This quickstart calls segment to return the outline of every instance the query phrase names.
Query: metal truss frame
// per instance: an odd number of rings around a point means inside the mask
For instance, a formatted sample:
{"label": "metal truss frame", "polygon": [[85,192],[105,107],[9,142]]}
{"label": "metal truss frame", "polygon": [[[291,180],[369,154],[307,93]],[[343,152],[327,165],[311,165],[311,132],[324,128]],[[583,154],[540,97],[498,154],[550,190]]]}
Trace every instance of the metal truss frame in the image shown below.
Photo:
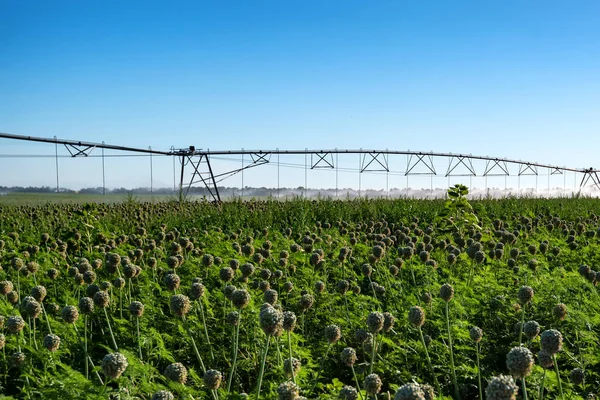
{"label": "metal truss frame", "polygon": [[[181,165],[179,192],[181,197],[188,194],[193,185],[202,184],[208,191],[213,201],[222,202],[217,184],[223,180],[247,169],[270,163],[271,155],[311,155],[310,169],[326,168],[331,169],[339,168],[337,157],[341,154],[356,154],[360,156],[359,174],[366,172],[382,172],[390,173],[389,155],[407,155],[407,165],[404,175],[437,175],[434,163],[434,158],[446,157],[450,160],[445,176],[477,176],[472,160],[485,160],[485,167],[482,176],[510,176],[508,164],[519,165],[518,175],[539,175],[539,168],[547,168],[551,175],[573,172],[583,174],[580,184],[581,188],[586,186],[590,181],[595,188],[600,189],[600,170],[592,168],[570,168],[511,159],[448,153],[362,149],[354,150],[345,149],[319,150],[224,150],[220,151],[198,150],[193,146],[183,149],[172,148],[168,151],[111,145],[103,143],[98,143],[10,134],[0,132],[0,138],[60,145],[64,145],[71,157],[88,157],[95,148],[153,155],[171,156],[180,159]],[[242,167],[217,174],[213,172],[210,157],[226,155],[250,155],[251,162],[245,166],[242,161]],[[191,168],[191,177],[184,190],[184,183],[186,166]],[[415,168],[420,165],[425,167],[427,172],[416,172]],[[466,173],[457,173],[459,167],[466,168]],[[337,158],[334,164],[333,155]]]}
{"label": "metal truss frame", "polygon": [[333,156],[332,152],[318,151],[320,152],[314,152],[310,154],[311,158],[311,169],[335,169],[334,165]]}
{"label": "metal truss frame", "polygon": [[[380,151],[365,151],[361,157],[361,164],[360,173],[368,172],[389,172],[388,155],[387,153]],[[370,167],[375,161],[374,167]],[[376,166],[379,165],[379,167]]]}
{"label": "metal truss frame", "polygon": [[[473,166],[472,161],[468,156],[459,155],[450,157],[448,169],[445,176],[475,176],[477,175]],[[469,172],[468,174],[464,174],[452,173],[461,164],[466,167]]]}
{"label": "metal truss frame", "polygon": [[[404,176],[413,175],[437,175],[433,161],[433,154],[429,153],[414,152],[416,153],[409,153],[408,156],[407,168]],[[430,172],[421,173],[413,172],[414,168],[419,164],[423,164],[428,168]],[[411,164],[414,156],[415,162]],[[427,159],[424,157],[428,157]]]}

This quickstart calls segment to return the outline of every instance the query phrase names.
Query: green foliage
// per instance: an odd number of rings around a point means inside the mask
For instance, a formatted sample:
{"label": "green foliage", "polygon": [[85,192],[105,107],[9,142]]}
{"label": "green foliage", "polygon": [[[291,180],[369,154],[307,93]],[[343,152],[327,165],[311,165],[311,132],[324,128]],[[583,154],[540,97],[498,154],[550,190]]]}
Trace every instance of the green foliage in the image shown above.
{"label": "green foliage", "polygon": [[481,229],[479,225],[479,220],[467,198],[469,192],[467,187],[460,184],[456,184],[447,190],[448,199],[444,202],[444,207],[437,220],[440,226],[443,231],[455,231],[460,233],[467,229]]}
{"label": "green foliage", "polygon": [[[233,327],[225,323],[225,315],[236,308],[224,295],[220,271],[231,259],[253,264],[256,270],[246,283],[239,268],[230,284],[249,290],[252,300],[242,311],[237,367],[230,394],[220,385],[219,399],[240,399],[243,392],[253,397],[266,336],[258,320],[264,293],[257,286],[264,279],[278,292],[280,309],[295,312],[299,320],[291,336],[292,354],[303,364],[295,379],[307,398],[335,399],[343,385],[355,385],[352,369],[342,364],[339,356],[345,347],[355,347],[359,359],[354,366],[360,384],[370,370],[370,353],[355,338],[356,329],[366,329],[366,316],[372,311],[390,312],[397,318],[394,328],[377,334],[377,361],[373,369],[383,380],[382,392],[392,394],[401,385],[413,381],[423,384],[439,381],[442,399],[453,394],[444,301],[437,297],[440,286],[449,282],[456,291],[449,308],[457,379],[465,399],[477,383],[476,352],[468,330],[475,325],[485,332],[480,345],[483,383],[498,374],[506,374],[505,354],[519,341],[514,329],[522,314],[516,293],[523,284],[534,288],[534,300],[525,308],[525,321],[536,320],[543,329],[559,329],[565,338],[558,360],[565,396],[570,399],[584,398],[597,390],[600,374],[600,297],[597,284],[579,273],[579,265],[600,266],[600,202],[590,198],[467,200],[468,188],[458,185],[449,189],[447,200],[384,199],[263,201],[235,201],[216,206],[204,201],[146,203],[133,198],[117,204],[48,204],[37,206],[0,206],[0,281],[11,280],[22,302],[35,285],[45,285],[44,313],[30,323],[24,308],[9,302],[9,296],[0,295],[0,316],[22,315],[26,323],[22,335],[9,334],[6,322],[1,330],[6,335],[5,358],[0,351],[0,390],[5,396],[58,399],[101,398],[150,398],[157,390],[168,389],[179,398],[210,398],[192,342],[193,337],[206,368],[219,370],[226,380],[232,364]],[[106,310],[119,348],[130,364],[121,377],[108,381],[104,392],[97,375],[106,380],[100,366],[104,355],[114,352],[104,311],[97,307],[88,318],[88,353],[94,365],[86,379],[83,346],[84,314],[73,325],[63,322],[59,308],[75,304],[95,287],[78,281],[73,266],[79,274],[93,268],[97,286],[125,276],[125,288],[108,288],[110,302]],[[281,362],[288,357],[287,332],[270,342],[260,398],[276,399],[278,385],[286,381]],[[182,279],[176,294],[190,295],[193,280],[198,278],[206,288],[203,298],[192,302],[185,322],[170,311],[172,292],[165,286],[165,275],[174,272]],[[418,330],[407,321],[409,307],[420,305],[427,313],[422,333],[432,339],[428,349],[434,373],[432,377]],[[181,362],[189,371],[185,384],[170,381],[163,375],[167,365]],[[116,253],[141,269],[138,274],[128,279],[126,261],[111,270],[107,253]],[[536,398],[544,371],[537,365],[526,383],[531,398]],[[236,250],[234,243],[244,246],[248,237],[263,256],[262,264]],[[331,323],[340,326],[343,338],[329,347],[322,331]],[[545,372],[546,398],[556,398],[559,385],[553,370]],[[60,348],[52,354],[42,346],[42,339],[50,330],[61,338]],[[129,305],[133,300],[144,303],[139,339]],[[584,384],[570,384],[568,374],[575,367],[585,370]],[[20,368],[10,367],[9,358],[20,348],[27,358]],[[564,321],[553,317],[552,308],[559,303],[567,304],[568,314]],[[304,291],[314,296],[314,304],[307,311],[300,306]],[[484,258],[476,263],[469,249],[480,242]],[[342,296],[335,287],[344,278],[352,288]],[[539,337],[526,344],[535,354],[541,349]],[[338,258],[341,249],[347,247],[352,251],[342,265]],[[519,248],[520,254],[509,268],[510,250]],[[373,258],[375,245],[385,249],[381,258]],[[314,291],[317,280],[327,285],[323,293]],[[427,248],[430,263],[423,263],[419,254]],[[396,276],[388,269],[404,258]],[[47,277],[51,267],[61,272],[57,279]],[[374,269],[367,277],[361,267],[368,262]],[[14,268],[16,257],[24,261],[25,270]],[[173,269],[169,256],[179,256],[181,262]],[[294,285],[289,295],[282,290],[286,281]],[[213,265],[203,264],[205,254],[213,255]],[[284,265],[279,263],[282,250],[290,256]],[[450,252],[457,255],[454,265],[446,261]],[[433,294],[431,305],[421,296],[426,292]],[[372,282],[384,288],[375,297]],[[318,262],[311,264],[311,255],[322,252]],[[501,255],[489,254],[503,242]],[[416,249],[409,256],[402,250],[411,245]],[[206,337],[200,305],[204,314],[210,345]],[[100,259],[102,266],[87,267]],[[143,357],[138,356],[138,339]],[[290,250],[297,243],[301,251]]]}

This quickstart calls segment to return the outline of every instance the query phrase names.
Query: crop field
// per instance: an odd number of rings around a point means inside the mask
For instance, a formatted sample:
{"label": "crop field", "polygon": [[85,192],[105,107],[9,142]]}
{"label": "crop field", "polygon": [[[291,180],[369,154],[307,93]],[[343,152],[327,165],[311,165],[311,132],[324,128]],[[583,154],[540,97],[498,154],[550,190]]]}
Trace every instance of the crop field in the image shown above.
{"label": "crop field", "polygon": [[233,201],[222,203],[164,201],[72,204],[0,205],[0,397],[58,399],[396,399],[596,399],[600,392],[600,227],[600,201],[591,198],[466,200],[467,188],[458,185],[449,189],[447,200],[386,199],[261,201]]}

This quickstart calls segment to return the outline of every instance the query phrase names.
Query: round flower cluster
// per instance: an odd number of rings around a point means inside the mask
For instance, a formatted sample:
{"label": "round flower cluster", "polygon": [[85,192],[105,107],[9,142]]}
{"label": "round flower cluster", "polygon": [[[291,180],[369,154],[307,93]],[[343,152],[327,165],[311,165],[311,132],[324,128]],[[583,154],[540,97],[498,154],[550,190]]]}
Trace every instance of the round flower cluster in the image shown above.
{"label": "round flower cluster", "polygon": [[366,323],[368,328],[370,332],[375,333],[376,333],[383,329],[384,321],[385,320],[384,316],[381,312],[373,311],[368,315]]}
{"label": "round flower cluster", "polygon": [[291,377],[293,372],[294,377],[295,376],[299,373],[301,366],[301,361],[297,359],[292,357],[291,360],[291,366],[290,363],[290,358],[286,358],[284,361],[284,372],[286,376]]}
{"label": "round flower cluster", "polygon": [[173,394],[170,391],[166,390],[160,390],[152,395],[151,400],[174,400],[175,398]]}
{"label": "round flower cluster", "polygon": [[394,397],[394,400],[425,400],[425,396],[423,391],[420,385],[416,383],[409,383],[401,386],[397,391]]}
{"label": "round flower cluster", "polygon": [[54,334],[48,334],[44,337],[43,342],[43,344],[48,350],[52,352],[56,351],[59,347],[61,342],[60,337]]}
{"label": "round flower cluster", "polygon": [[486,397],[487,400],[515,400],[518,392],[518,387],[511,376],[500,375],[491,379],[485,391]]}
{"label": "round flower cluster", "polygon": [[170,380],[176,382],[183,384],[187,381],[188,372],[185,366],[181,363],[175,362],[177,363],[172,363],[167,366],[164,372],[164,376]]}
{"label": "round flower cluster", "polygon": [[442,285],[440,289],[439,294],[440,298],[447,302],[451,301],[454,295],[454,290],[452,286],[450,284],[446,283],[446,284]]}
{"label": "round flower cluster", "polygon": [[326,339],[329,343],[334,343],[338,341],[341,337],[341,332],[340,328],[336,325],[330,325],[326,327],[324,331],[324,335]]}
{"label": "round flower cluster", "polygon": [[534,292],[532,288],[528,286],[523,286],[519,289],[518,294],[518,298],[521,304],[525,304],[530,303],[534,295]]}
{"label": "round flower cluster", "polygon": [[550,354],[553,355],[557,353],[561,350],[562,346],[563,339],[562,334],[557,330],[551,329],[544,331],[541,335],[541,339],[540,344],[541,348]]}
{"label": "round flower cluster", "polygon": [[512,375],[516,377],[521,378],[528,376],[531,372],[533,366],[534,360],[533,355],[530,350],[525,347],[520,346],[512,348],[507,356],[506,362],[508,368]]}
{"label": "round flower cluster", "polygon": [[345,385],[342,389],[341,389],[338,397],[342,400],[356,400],[359,398],[359,394],[357,390],[354,387]]}
{"label": "round flower cluster", "polygon": [[287,381],[279,385],[277,389],[278,397],[279,400],[295,400],[299,398],[300,387],[291,381]]}
{"label": "round flower cluster", "polygon": [[118,379],[127,368],[128,364],[126,357],[120,353],[116,352],[114,353],[110,353],[104,356],[101,363],[101,367],[105,375],[110,379]]}
{"label": "round flower cluster", "polygon": [[249,292],[245,289],[237,289],[232,293],[231,298],[233,304],[236,308],[241,309],[247,307],[250,301],[251,296],[250,296]]}
{"label": "round flower cluster", "polygon": [[469,332],[471,340],[472,340],[476,343],[478,343],[481,341],[483,334],[483,330],[480,328],[475,326],[471,328]]}
{"label": "round flower cluster", "polygon": [[296,321],[297,319],[295,314],[291,311],[287,311],[283,313],[283,329],[289,332],[293,331],[294,327],[295,329]]}
{"label": "round flower cluster", "polygon": [[141,317],[144,311],[144,304],[138,301],[134,301],[130,303],[129,308],[130,313],[137,318]]}
{"label": "round flower cluster", "polygon": [[343,363],[347,366],[352,367],[355,363],[357,360],[357,355],[355,349],[351,348],[352,347],[347,347],[342,350],[340,358],[341,358],[342,363]]}
{"label": "round flower cluster", "polygon": [[67,305],[62,310],[61,315],[64,322],[69,323],[74,323],[78,320],[79,316],[79,312],[75,306]]}
{"label": "round flower cluster", "polygon": [[534,339],[539,334],[540,330],[540,326],[537,322],[532,320],[525,323],[523,327],[523,332],[525,335],[530,341]]}
{"label": "round flower cluster", "polygon": [[409,311],[408,318],[409,322],[415,327],[420,327],[424,324],[425,320],[425,313],[423,309],[421,307],[417,306],[412,306]]}
{"label": "round flower cluster", "polygon": [[222,380],[222,375],[220,371],[210,369],[205,372],[203,377],[203,381],[206,387],[210,390],[216,390],[218,389],[220,385]]}
{"label": "round flower cluster", "polygon": [[380,378],[377,374],[373,373],[366,376],[364,382],[364,388],[367,394],[372,396],[376,396],[379,392],[381,390],[382,382]]}
{"label": "round flower cluster", "polygon": [[172,313],[181,316],[185,316],[190,310],[191,306],[189,298],[186,295],[178,294],[171,297],[170,302],[170,309]]}
{"label": "round flower cluster", "polygon": [[266,302],[261,308],[262,308],[259,314],[259,319],[261,327],[265,333],[265,334],[278,336],[282,332],[283,328],[283,313]]}

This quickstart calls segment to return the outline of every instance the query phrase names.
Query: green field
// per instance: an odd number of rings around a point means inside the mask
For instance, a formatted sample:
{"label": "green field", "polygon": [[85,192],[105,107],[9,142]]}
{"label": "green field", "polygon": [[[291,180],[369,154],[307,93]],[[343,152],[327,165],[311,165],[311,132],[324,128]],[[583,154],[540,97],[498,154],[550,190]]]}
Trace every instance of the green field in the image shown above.
{"label": "green field", "polygon": [[477,399],[522,399],[524,388],[531,399],[593,399],[600,386],[600,272],[600,201],[591,198],[466,200],[463,189],[455,188],[448,200],[386,199],[262,201],[232,201],[223,203],[160,201],[164,199],[71,196],[9,195],[0,197],[0,304],[1,337],[0,393],[17,398],[72,399],[90,398],[183,399],[356,399]]}

